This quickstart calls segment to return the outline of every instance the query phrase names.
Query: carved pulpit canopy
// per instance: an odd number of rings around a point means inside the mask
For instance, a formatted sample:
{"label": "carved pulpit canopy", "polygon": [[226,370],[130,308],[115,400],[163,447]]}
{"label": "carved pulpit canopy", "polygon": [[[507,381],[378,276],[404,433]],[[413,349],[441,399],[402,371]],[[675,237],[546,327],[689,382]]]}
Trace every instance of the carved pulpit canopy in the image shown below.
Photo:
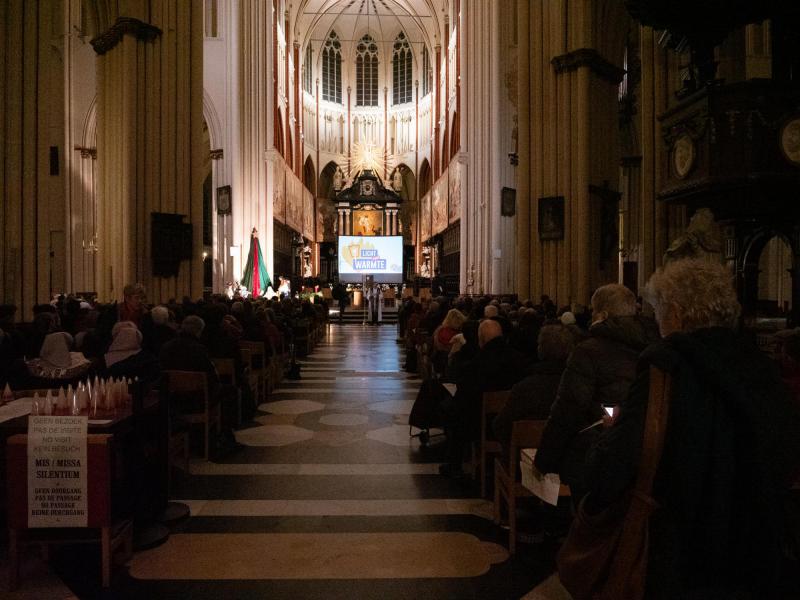
{"label": "carved pulpit canopy", "polygon": [[335,202],[347,202],[352,206],[370,204],[377,205],[384,208],[389,203],[400,204],[402,201],[402,197],[390,188],[386,187],[378,176],[371,170],[364,170],[353,180],[352,184],[338,192],[335,197]]}

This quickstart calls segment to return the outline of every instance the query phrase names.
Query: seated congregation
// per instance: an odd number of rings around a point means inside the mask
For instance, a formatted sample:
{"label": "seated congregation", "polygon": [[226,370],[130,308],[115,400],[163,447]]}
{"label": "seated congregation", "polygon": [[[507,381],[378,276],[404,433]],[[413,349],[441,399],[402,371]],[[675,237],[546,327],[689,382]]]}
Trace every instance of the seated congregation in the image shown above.
{"label": "seated congregation", "polygon": [[[32,323],[14,323],[15,307],[8,305],[0,307],[0,389],[8,386],[13,390],[56,390],[100,377],[140,381],[148,391],[167,384],[163,373],[173,371],[203,373],[210,405],[221,407],[221,424],[216,439],[206,440],[213,456],[219,456],[237,449],[233,430],[254,415],[257,405],[264,402],[267,394],[283,377],[295,352],[305,355],[328,321],[328,307],[324,301],[317,303],[288,298],[232,300],[217,295],[206,301],[171,301],[163,305],[147,307],[144,288],[139,285],[125,286],[123,302],[104,305],[64,296],[49,304],[36,306]],[[190,413],[200,410],[199,406],[176,399],[175,411]]]}
{"label": "seated congregation", "polygon": [[[425,378],[408,423],[422,429],[421,441],[428,442],[431,428],[443,428],[446,435],[446,459],[439,472],[468,486],[464,465],[482,482],[481,494],[488,494],[490,462],[484,457],[495,449],[495,521],[500,522],[502,499],[508,501],[509,551],[515,552],[517,507],[535,516],[527,526],[541,532],[528,538],[555,548],[560,581],[576,597],[720,598],[789,597],[798,592],[798,545],[800,538],[800,398],[797,394],[800,329],[785,332],[780,357],[770,357],[757,347],[754,336],[741,328],[740,308],[727,267],[707,261],[685,258],[667,263],[650,278],[643,301],[622,285],[610,284],[595,290],[590,307],[557,307],[544,295],[539,304],[507,298],[435,298],[426,304],[406,299],[399,315],[399,332],[406,349],[406,369]],[[545,504],[521,485],[517,469],[525,443],[536,450],[527,476],[540,479],[546,474],[557,474],[561,484],[556,508]]]}

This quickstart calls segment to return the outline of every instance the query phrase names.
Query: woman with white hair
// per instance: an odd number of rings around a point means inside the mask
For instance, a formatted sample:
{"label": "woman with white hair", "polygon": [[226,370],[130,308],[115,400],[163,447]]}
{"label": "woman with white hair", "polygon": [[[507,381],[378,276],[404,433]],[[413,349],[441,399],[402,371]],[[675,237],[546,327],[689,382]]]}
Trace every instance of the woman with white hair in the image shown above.
{"label": "woman with white hair", "polygon": [[599,515],[627,495],[636,478],[643,441],[651,365],[667,373],[671,381],[664,447],[652,494],[659,505],[650,519],[650,541],[646,598],[783,597],[782,578],[797,576],[780,570],[787,564],[782,555],[790,531],[785,516],[790,478],[800,462],[800,418],[781,382],[776,365],[737,329],[740,308],[728,268],[709,261],[693,259],[671,262],[651,277],[644,298],[653,306],[663,340],[649,347],[642,355],[637,378],[616,419],[588,454],[587,495],[581,509],[586,516]]}

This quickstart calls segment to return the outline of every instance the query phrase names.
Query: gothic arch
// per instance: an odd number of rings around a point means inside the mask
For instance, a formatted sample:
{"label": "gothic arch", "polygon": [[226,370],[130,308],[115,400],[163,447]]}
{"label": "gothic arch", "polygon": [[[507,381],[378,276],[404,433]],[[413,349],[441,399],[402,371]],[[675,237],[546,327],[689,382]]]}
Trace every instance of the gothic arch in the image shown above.
{"label": "gothic arch", "polygon": [[274,145],[279,154],[285,158],[284,147],[284,141],[283,118],[282,114],[280,109],[278,109],[276,122],[274,130]]}
{"label": "gothic arch", "polygon": [[286,153],[284,157],[288,166],[290,170],[294,171],[294,154],[293,150],[294,146],[293,141],[293,133],[290,127],[287,137],[287,142]]}
{"label": "gothic arch", "polygon": [[418,179],[419,185],[419,197],[422,198],[425,194],[429,192],[432,186],[432,172],[430,164],[427,158],[425,158],[420,166]]}
{"label": "gothic arch", "polygon": [[95,95],[85,116],[82,131],[82,146],[85,148],[92,148],[96,147],[97,137],[97,96]]}
{"label": "gothic arch", "polygon": [[456,155],[460,148],[460,125],[458,112],[454,112],[451,123],[450,132],[450,148],[449,157],[451,158]]}
{"label": "gothic arch", "polygon": [[221,144],[221,137],[222,128],[218,114],[211,98],[205,89],[203,95],[203,116],[208,127],[211,147],[213,149],[219,148]]}
{"label": "gothic arch", "polygon": [[306,159],[303,168],[303,182],[305,186],[312,194],[317,195],[316,184],[316,169],[310,154]]}
{"label": "gothic arch", "polygon": [[441,145],[440,163],[440,167],[439,174],[443,173],[446,169],[449,163],[449,157],[450,159],[449,150],[449,131],[445,131],[443,137]]}
{"label": "gothic arch", "polygon": [[337,168],[338,168],[338,164],[331,160],[322,170],[319,177],[318,197],[328,199],[332,199],[334,195],[333,184],[333,178]]}

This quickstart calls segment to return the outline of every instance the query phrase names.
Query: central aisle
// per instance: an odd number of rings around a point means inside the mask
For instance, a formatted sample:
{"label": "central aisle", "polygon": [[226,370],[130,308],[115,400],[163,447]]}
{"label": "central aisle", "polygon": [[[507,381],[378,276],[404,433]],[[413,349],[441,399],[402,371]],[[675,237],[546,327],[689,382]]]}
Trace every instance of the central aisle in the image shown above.
{"label": "central aisle", "polygon": [[408,415],[421,382],[401,370],[401,346],[395,342],[396,327],[330,326],[326,337],[302,364],[302,380],[284,382],[260,408],[253,425],[236,433],[244,448],[225,463],[193,461],[190,475],[176,478],[173,495],[190,505],[193,517],[161,547],[134,555],[128,575],[120,583],[121,596],[145,598],[348,598],[514,598],[530,588],[542,566],[513,564],[501,543],[505,534],[490,522],[491,505],[472,496],[472,487],[438,476],[440,448],[421,449],[418,440],[409,438]]}

